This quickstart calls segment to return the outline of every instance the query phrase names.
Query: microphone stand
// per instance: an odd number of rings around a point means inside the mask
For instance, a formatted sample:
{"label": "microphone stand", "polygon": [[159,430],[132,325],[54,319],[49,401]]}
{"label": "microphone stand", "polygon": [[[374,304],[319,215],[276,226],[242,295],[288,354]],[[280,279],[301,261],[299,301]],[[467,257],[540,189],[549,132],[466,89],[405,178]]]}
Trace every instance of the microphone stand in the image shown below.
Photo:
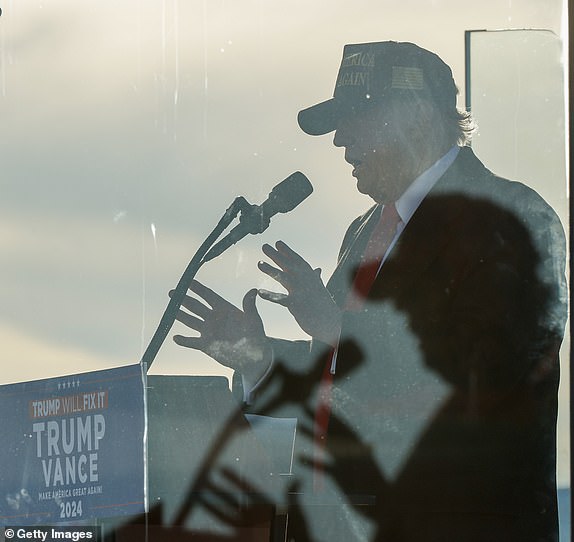
{"label": "microphone stand", "polygon": [[258,206],[248,203],[244,197],[238,196],[226,211],[216,226],[199,248],[191,260],[181,277],[176,287],[156,329],[140,361],[145,375],[154,361],[159,350],[175,321],[177,313],[186,294],[188,286],[200,268],[206,261],[205,256],[220,236],[239,213],[248,213]]}
{"label": "microphone stand", "polygon": [[[199,248],[193,257],[179,280],[175,289],[149,344],[140,361],[145,378],[160,348],[172,327],[189,285],[203,264],[218,256],[239,240],[233,236],[233,231],[218,245],[214,247],[217,240],[235,218],[240,214],[240,223],[243,227],[243,235],[249,233],[254,234],[263,232],[269,225],[270,216],[265,215],[264,207],[265,203],[259,206],[250,204],[246,199],[240,196],[235,199],[213,230]],[[182,524],[193,506],[196,488],[206,483],[206,478],[211,466],[232,434],[237,430],[235,423],[243,415],[239,408],[227,422],[224,429],[219,435],[209,456],[204,460],[198,477],[191,487],[178,511],[174,525]],[[274,212],[286,212],[292,208],[288,207],[284,209],[280,208]],[[296,174],[301,177],[310,185],[309,181],[300,173]],[[224,242],[229,238],[231,245]],[[302,199],[310,194],[309,190]],[[148,519],[146,513],[146,529]]]}

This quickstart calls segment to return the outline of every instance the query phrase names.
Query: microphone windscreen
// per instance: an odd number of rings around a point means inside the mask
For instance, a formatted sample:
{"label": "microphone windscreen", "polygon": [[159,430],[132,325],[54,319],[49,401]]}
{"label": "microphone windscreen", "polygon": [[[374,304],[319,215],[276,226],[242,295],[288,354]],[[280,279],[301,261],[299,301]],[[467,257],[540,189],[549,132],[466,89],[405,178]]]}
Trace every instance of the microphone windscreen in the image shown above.
{"label": "microphone windscreen", "polygon": [[292,174],[273,188],[269,195],[268,199],[265,203],[265,206],[277,213],[283,213],[288,212],[295,208],[313,192],[313,188],[307,177],[302,173],[298,171]]}

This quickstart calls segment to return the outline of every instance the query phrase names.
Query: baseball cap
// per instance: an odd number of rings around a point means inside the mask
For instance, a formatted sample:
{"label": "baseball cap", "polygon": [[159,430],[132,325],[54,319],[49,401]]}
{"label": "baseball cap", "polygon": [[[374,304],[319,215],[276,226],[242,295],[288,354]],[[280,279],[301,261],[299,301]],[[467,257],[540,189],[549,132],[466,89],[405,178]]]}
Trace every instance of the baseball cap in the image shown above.
{"label": "baseball cap", "polygon": [[448,113],[456,110],[457,90],[450,67],[435,54],[412,43],[404,42],[387,41],[345,45],[341,64],[337,78],[333,98],[300,111],[298,115],[298,123],[302,130],[310,135],[322,135],[335,130],[338,122],[342,116],[361,111],[387,97],[398,96],[414,99],[427,98],[442,110]]}

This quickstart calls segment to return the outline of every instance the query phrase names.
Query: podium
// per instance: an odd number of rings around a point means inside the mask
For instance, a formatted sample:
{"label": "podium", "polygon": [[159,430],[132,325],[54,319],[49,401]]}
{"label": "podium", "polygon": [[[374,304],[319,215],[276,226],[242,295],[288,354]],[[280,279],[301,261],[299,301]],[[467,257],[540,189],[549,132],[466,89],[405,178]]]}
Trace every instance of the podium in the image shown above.
{"label": "podium", "polygon": [[273,539],[274,508],[264,494],[273,491],[274,476],[271,459],[255,436],[238,403],[230,393],[227,378],[208,376],[147,376],[148,436],[147,471],[149,512],[144,516],[119,523],[114,520],[104,523],[104,540],[118,542],[146,539],[150,541],[177,540],[209,541],[224,540],[233,541],[266,542]]}

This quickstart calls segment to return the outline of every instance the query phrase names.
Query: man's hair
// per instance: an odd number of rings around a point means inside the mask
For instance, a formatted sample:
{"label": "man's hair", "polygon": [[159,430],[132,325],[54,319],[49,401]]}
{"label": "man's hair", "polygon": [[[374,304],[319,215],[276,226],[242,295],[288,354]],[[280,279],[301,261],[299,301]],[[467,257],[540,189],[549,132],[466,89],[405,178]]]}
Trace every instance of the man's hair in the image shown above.
{"label": "man's hair", "polygon": [[470,112],[456,108],[449,114],[442,111],[441,115],[443,122],[443,127],[445,138],[453,145],[457,144],[463,146],[469,144],[476,127],[474,120]]}
{"label": "man's hair", "polygon": [[386,103],[386,107],[392,107],[396,105],[403,126],[416,126],[417,128],[413,133],[412,129],[405,137],[415,138],[417,144],[427,143],[440,149],[451,147],[455,145],[463,146],[469,144],[475,128],[472,116],[469,112],[453,107],[445,108],[438,105],[429,99],[411,95],[404,95],[391,97]]}

